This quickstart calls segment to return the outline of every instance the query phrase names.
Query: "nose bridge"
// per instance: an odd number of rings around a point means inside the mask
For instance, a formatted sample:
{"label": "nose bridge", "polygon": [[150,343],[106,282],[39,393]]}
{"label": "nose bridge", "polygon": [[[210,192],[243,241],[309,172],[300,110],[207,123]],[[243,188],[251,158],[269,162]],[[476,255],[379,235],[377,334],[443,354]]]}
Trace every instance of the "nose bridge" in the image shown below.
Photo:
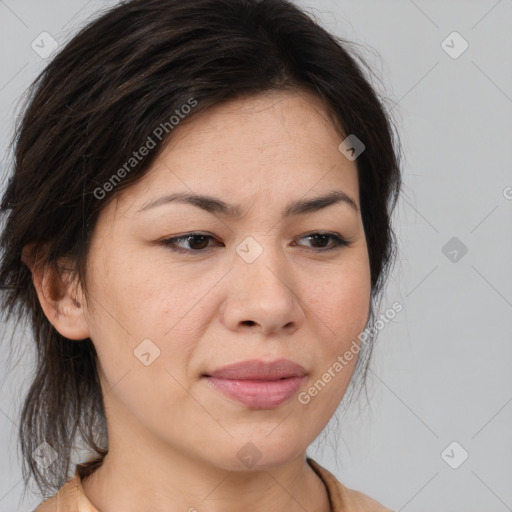
{"label": "nose bridge", "polygon": [[251,325],[258,324],[260,328],[267,332],[274,331],[281,328],[293,326],[297,328],[302,321],[303,314],[286,261],[286,256],[277,244],[272,236],[255,235],[246,237],[236,248],[237,253],[233,261],[234,269],[233,282],[237,283],[228,294],[227,306],[225,320],[233,330],[243,325]]}
{"label": "nose bridge", "polygon": [[284,287],[289,291],[288,274],[286,267],[285,256],[280,248],[275,243],[274,237],[265,235],[256,235],[254,236],[247,236],[236,248],[237,255],[236,264],[240,271],[243,279],[253,281],[251,286],[255,285],[264,290],[278,292]]}

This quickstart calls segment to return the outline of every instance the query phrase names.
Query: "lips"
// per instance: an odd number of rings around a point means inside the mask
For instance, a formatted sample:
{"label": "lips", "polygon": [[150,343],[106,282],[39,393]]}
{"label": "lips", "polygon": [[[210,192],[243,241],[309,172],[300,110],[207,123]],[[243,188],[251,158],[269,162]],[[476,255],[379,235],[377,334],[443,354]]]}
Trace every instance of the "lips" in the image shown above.
{"label": "lips", "polygon": [[276,380],[293,377],[302,377],[306,375],[305,369],[301,366],[287,359],[281,359],[271,362],[265,362],[261,360],[249,360],[225,366],[210,373],[205,376],[223,379],[244,380]]}
{"label": "lips", "polygon": [[251,360],[226,366],[203,376],[208,384],[224,395],[252,409],[272,409],[289,400],[300,388],[306,377],[306,372],[303,367],[287,359],[281,359],[269,363],[259,360]]}

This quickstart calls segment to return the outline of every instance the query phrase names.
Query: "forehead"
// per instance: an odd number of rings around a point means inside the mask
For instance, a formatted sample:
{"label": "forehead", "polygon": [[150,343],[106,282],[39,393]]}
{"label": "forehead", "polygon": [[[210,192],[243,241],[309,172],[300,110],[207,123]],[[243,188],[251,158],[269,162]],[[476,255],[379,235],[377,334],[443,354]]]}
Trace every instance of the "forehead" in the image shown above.
{"label": "forehead", "polygon": [[[255,148],[262,152],[273,147],[281,147],[285,145],[312,146],[310,150],[321,145],[329,145],[334,141],[341,140],[341,135],[336,130],[330,115],[323,102],[318,97],[307,91],[271,91],[228,101],[214,106],[196,116],[189,122],[185,122],[176,132],[167,145],[166,151],[182,151],[192,145],[210,153],[228,157],[233,155],[242,156],[245,151],[250,151]],[[226,155],[225,148],[230,148],[230,153]]]}
{"label": "forehead", "polygon": [[342,155],[338,148],[342,137],[334,125],[321,100],[312,94],[302,91],[263,94],[229,101],[201,113],[179,126],[146,175],[132,187],[120,195],[121,204],[129,195],[132,207],[140,209],[153,199],[166,193],[201,193],[225,198],[230,202],[243,205],[258,196],[265,201],[285,203],[292,197],[305,195],[310,191],[318,193],[340,187],[358,203],[357,166]]}

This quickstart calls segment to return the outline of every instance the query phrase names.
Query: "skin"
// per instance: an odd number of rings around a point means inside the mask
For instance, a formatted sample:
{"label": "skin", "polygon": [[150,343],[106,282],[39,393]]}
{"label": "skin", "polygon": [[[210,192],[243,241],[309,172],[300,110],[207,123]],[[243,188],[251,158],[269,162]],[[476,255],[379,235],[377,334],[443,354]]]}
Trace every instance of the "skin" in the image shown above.
{"label": "skin", "polygon": [[[280,212],[293,200],[316,197],[332,190],[342,190],[360,206],[356,163],[345,158],[338,149],[341,139],[319,98],[308,93],[286,91],[233,100],[183,122],[146,176],[102,210],[92,240],[88,263],[87,285],[92,301],[87,303],[80,285],[64,280],[60,298],[54,298],[48,289],[51,275],[34,271],[34,283],[46,315],[59,332],[72,340],[90,337],[97,351],[109,433],[109,452],[102,467],[82,483],[87,497],[100,512],[131,511],[267,512],[271,510],[326,512],[330,510],[325,486],[305,461],[307,448],[326,426],[346,391],[356,363],[356,356],[305,406],[295,396],[277,408],[258,410],[249,408],[211,388],[201,375],[227,364],[255,358],[270,360],[285,357],[302,365],[309,374],[298,392],[308,390],[348,348],[367,324],[370,301],[370,273],[367,246],[360,212],[341,202],[320,210],[283,219]],[[158,197],[173,192],[207,194],[241,206],[246,215],[238,219],[209,213],[193,205],[174,202],[138,213],[139,209]],[[209,242],[181,240],[177,245],[190,251],[210,245],[201,255],[175,253],[157,241],[193,232],[213,236]],[[264,251],[253,263],[247,263],[235,250],[250,235]],[[133,352],[148,337],[161,353],[149,366],[143,365]],[[236,455],[250,441],[262,456],[250,469]],[[322,231],[337,233],[351,244],[336,248],[332,238],[317,242],[305,235]]]}

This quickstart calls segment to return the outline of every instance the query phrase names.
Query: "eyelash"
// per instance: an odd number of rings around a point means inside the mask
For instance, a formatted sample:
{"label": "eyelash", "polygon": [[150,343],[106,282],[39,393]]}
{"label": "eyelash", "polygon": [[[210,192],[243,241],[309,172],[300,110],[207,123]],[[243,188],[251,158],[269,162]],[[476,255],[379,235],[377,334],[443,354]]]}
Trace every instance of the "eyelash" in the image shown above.
{"label": "eyelash", "polygon": [[[160,241],[159,243],[174,252],[182,254],[203,254],[207,252],[211,249],[211,245],[204,249],[195,250],[185,249],[176,246],[175,242],[191,238],[198,237],[213,239],[215,238],[210,235],[206,235],[199,233],[189,233],[181,236],[165,239]],[[334,247],[327,248],[309,248],[315,252],[330,252],[343,247],[349,246],[350,242],[339,236],[333,233],[325,232],[313,232],[303,236],[302,238],[311,238],[317,235],[324,236],[331,238],[336,241]]]}

